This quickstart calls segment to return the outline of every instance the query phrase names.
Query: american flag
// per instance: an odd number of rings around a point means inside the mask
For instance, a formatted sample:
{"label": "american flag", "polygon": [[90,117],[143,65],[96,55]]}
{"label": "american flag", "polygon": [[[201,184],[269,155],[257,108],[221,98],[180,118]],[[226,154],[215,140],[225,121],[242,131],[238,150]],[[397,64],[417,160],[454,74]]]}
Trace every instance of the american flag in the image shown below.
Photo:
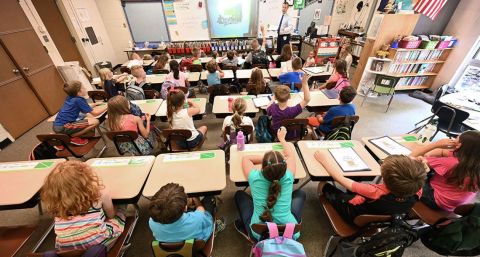
{"label": "american flag", "polygon": [[414,11],[421,13],[422,13],[428,17],[433,20],[436,18],[440,11],[443,7],[446,4],[447,0],[418,0],[417,4],[414,7]]}

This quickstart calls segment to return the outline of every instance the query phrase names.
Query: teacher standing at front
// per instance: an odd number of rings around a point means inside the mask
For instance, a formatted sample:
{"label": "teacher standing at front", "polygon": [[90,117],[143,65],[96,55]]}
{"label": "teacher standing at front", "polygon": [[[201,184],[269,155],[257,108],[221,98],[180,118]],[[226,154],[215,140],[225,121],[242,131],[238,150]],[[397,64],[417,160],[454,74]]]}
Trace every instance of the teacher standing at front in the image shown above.
{"label": "teacher standing at front", "polygon": [[289,8],[289,4],[285,1],[282,5],[282,14],[277,31],[277,53],[279,54],[281,51],[283,46],[290,43],[290,39],[293,28],[292,21],[291,23],[291,18],[287,13],[287,12]]}

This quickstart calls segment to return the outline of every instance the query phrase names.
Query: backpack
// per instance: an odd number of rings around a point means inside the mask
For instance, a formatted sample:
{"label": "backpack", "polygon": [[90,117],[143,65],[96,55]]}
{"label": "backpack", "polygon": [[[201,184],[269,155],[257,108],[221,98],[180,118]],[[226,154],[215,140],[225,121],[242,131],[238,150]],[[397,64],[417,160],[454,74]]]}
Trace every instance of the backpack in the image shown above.
{"label": "backpack", "polygon": [[45,142],[43,142],[34,147],[34,148],[30,154],[29,159],[30,160],[38,160],[53,159],[58,158],[56,155],[57,150],[52,146]]}
{"label": "backpack", "polygon": [[349,140],[351,139],[351,135],[350,126],[346,124],[338,126],[331,131],[325,136],[324,140]]}
{"label": "backpack", "polygon": [[178,83],[177,83],[173,81],[166,81],[162,84],[160,94],[161,92],[161,98],[164,100],[166,100],[168,95],[168,88],[173,87],[177,87],[179,86]]}
{"label": "backpack", "polygon": [[[106,246],[100,244],[100,245],[93,246],[86,250],[82,255],[78,255],[78,257],[107,257],[107,250]],[[60,253],[59,254],[54,250],[52,251],[48,251],[43,253],[43,257],[63,257],[64,255]],[[68,256],[72,256],[70,253]]]}
{"label": "backpack", "polygon": [[132,86],[132,84],[128,86],[126,90],[126,97],[129,101],[134,100],[144,100],[145,98],[145,94],[142,88],[133,84]]}
{"label": "backpack", "polygon": [[180,63],[180,70],[182,71],[186,68],[188,70],[189,70],[191,65],[192,65],[192,59],[190,59],[184,58]]}
{"label": "backpack", "polygon": [[213,104],[215,96],[219,96],[228,95],[230,94],[230,91],[228,86],[224,84],[221,84],[217,85],[209,86],[209,87],[208,91],[210,92],[209,97],[209,103]]}
{"label": "backpack", "polygon": [[130,101],[130,111],[132,115],[136,116],[141,117],[145,115],[142,111],[139,106],[135,104]]}
{"label": "backpack", "polygon": [[294,223],[288,223],[282,236],[279,235],[277,224],[268,222],[266,224],[268,228],[269,234],[269,238],[258,242],[252,249],[252,252],[255,257],[268,256],[299,257],[306,256],[304,248],[302,244],[292,239],[294,231],[295,225]]}
{"label": "backpack", "polygon": [[[418,239],[418,234],[416,230],[412,229],[412,226],[405,222],[400,215],[396,215],[391,222],[372,223],[363,228],[352,237],[340,239],[339,242],[333,251],[328,251],[325,256],[330,257],[399,257],[403,255],[404,250]],[[372,236],[366,241],[360,239],[365,232],[384,227],[386,227],[378,233]]]}
{"label": "backpack", "polygon": [[453,220],[449,220],[445,218],[440,220],[433,225],[422,229],[419,232],[422,243],[431,250],[442,255],[467,256],[473,256],[480,255],[480,238],[479,234],[480,228],[480,204],[475,204],[470,214]]}
{"label": "backpack", "polygon": [[258,143],[269,143],[273,142],[274,139],[270,132],[270,119],[267,115],[263,115],[258,118],[258,119],[257,123],[255,127],[255,133]]}
{"label": "backpack", "polygon": [[265,52],[266,51],[260,50],[254,50],[256,51],[252,51],[252,65],[257,64],[265,64],[267,67],[269,63],[269,62],[268,58]]}

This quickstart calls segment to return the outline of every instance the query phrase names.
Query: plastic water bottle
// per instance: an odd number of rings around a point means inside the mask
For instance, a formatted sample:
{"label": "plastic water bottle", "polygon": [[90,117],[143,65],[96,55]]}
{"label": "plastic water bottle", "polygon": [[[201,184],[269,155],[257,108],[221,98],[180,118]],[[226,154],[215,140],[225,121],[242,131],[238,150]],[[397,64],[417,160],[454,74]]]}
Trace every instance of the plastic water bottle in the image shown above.
{"label": "plastic water bottle", "polygon": [[326,66],[326,70],[328,73],[331,67],[331,63],[329,60]]}
{"label": "plastic water bottle", "polygon": [[232,112],[232,109],[233,99],[234,98],[230,97],[228,99],[228,108],[229,112]]}
{"label": "plastic water bottle", "polygon": [[245,137],[242,131],[239,131],[237,134],[236,140],[237,146],[238,151],[243,151],[245,148]]}
{"label": "plastic water bottle", "polygon": [[236,136],[237,136],[235,127],[234,126],[230,126],[230,140],[232,144],[236,144],[237,142]]}
{"label": "plastic water bottle", "polygon": [[431,138],[434,134],[436,132],[436,128],[435,126],[431,124],[427,124],[418,134],[419,134],[418,141],[419,142],[423,144],[429,143],[431,142]]}

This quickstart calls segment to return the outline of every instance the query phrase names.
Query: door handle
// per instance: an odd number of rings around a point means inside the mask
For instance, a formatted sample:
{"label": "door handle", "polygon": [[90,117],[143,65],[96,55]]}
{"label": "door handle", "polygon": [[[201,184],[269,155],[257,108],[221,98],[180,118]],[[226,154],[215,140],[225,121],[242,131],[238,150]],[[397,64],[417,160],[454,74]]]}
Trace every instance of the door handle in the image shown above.
{"label": "door handle", "polygon": [[12,72],[17,75],[21,72],[17,69],[13,69]]}
{"label": "door handle", "polygon": [[28,72],[30,69],[27,67],[23,67],[22,69],[26,72]]}

